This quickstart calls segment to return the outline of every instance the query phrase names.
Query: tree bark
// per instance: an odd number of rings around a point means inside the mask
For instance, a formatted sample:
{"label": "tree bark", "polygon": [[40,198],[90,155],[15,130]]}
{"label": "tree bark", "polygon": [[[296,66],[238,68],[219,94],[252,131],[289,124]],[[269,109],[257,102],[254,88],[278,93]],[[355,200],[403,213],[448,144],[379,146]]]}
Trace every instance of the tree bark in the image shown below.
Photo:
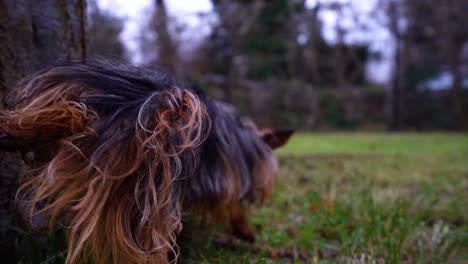
{"label": "tree bark", "polygon": [[[6,107],[7,102],[6,97],[20,79],[33,72],[48,66],[57,61],[65,61],[75,59],[83,59],[86,55],[86,41],[85,37],[86,21],[86,0],[45,0],[41,1],[25,0],[0,0],[0,95],[1,101],[0,108]],[[17,225],[20,218],[19,213],[15,206],[14,197],[25,166],[18,154],[6,153],[0,153],[0,255],[8,258],[2,258],[2,262],[15,259],[13,230],[9,227]]]}
{"label": "tree bark", "polygon": [[177,45],[171,35],[169,27],[169,17],[167,13],[166,6],[164,0],[155,0],[155,5],[154,22],[155,32],[157,35],[157,45],[158,53],[157,64],[161,65],[163,68],[173,74],[177,73],[176,72],[177,52]]}
{"label": "tree bark", "polygon": [[387,13],[389,20],[389,29],[392,34],[395,41],[395,49],[394,60],[393,77],[391,85],[391,117],[390,130],[397,131],[401,129],[402,118],[402,93],[404,66],[403,60],[404,56],[403,52],[406,44],[403,35],[400,31],[399,27],[398,22],[402,15],[398,1],[389,1],[387,8]]}
{"label": "tree bark", "polygon": [[402,74],[401,52],[402,52],[400,40],[396,37],[396,45],[394,61],[394,74],[392,82],[391,95],[391,123],[390,130],[397,131],[401,129],[401,94]]}
{"label": "tree bark", "polygon": [[463,76],[461,68],[462,64],[460,60],[463,47],[463,45],[458,45],[458,47],[454,48],[450,57],[451,70],[453,78],[453,81],[451,89],[452,114],[454,118],[454,123],[455,129],[463,129],[463,107],[462,88]]}

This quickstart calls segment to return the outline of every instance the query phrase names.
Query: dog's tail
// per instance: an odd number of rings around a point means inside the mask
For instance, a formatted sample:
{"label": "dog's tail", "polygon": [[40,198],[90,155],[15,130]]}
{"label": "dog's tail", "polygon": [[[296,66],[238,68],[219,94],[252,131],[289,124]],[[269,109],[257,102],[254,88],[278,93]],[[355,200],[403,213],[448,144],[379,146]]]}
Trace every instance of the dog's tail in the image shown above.
{"label": "dog's tail", "polygon": [[95,118],[93,111],[88,110],[86,106],[73,100],[77,96],[80,91],[75,85],[67,85],[57,86],[53,89],[46,90],[41,94],[33,98],[22,97],[28,90],[33,89],[32,85],[26,85],[18,88],[15,95],[19,97],[14,110],[0,112],[0,151],[12,151],[36,149],[77,133],[83,133],[87,134],[92,133],[92,128],[87,124]]}
{"label": "dog's tail", "polygon": [[[40,146],[51,146],[52,158],[22,185],[18,194],[30,203],[31,215],[43,214],[49,217],[51,228],[59,221],[66,226],[68,237],[68,250],[67,263],[86,261],[91,258],[97,263],[154,263],[168,263],[168,253],[172,251],[177,255],[175,242],[176,236],[181,228],[181,196],[184,173],[193,165],[194,151],[204,138],[209,120],[205,107],[196,94],[188,90],[175,87],[148,91],[139,98],[127,97],[132,88],[119,87],[111,97],[100,87],[81,82],[97,77],[80,68],[69,75],[70,69],[60,67],[34,77],[32,81],[21,84],[17,89],[14,109],[1,114],[0,148],[11,150]],[[111,76],[104,83],[118,82],[119,76]]]}

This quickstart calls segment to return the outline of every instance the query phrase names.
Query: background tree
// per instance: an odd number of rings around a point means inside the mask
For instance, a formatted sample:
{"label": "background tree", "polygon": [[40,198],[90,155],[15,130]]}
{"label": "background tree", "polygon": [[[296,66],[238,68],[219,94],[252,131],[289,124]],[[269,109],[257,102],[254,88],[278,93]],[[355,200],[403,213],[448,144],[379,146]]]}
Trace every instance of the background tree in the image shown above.
{"label": "background tree", "polygon": [[[443,5],[436,1],[381,0],[376,8],[384,11],[383,24],[391,34],[394,42],[393,74],[390,86],[391,116],[390,128],[396,130],[405,128],[428,129],[438,128],[447,129],[461,129],[466,121],[467,100],[463,90],[463,80],[466,76],[467,61],[463,61],[463,51],[468,42],[468,34],[465,29],[468,25],[468,20],[466,14],[468,10],[468,2],[461,0],[446,1]],[[445,86],[437,90],[425,87],[424,83],[434,78],[445,71],[451,80],[450,93],[445,92]]]}
{"label": "background tree", "polygon": [[[234,95],[244,94],[240,90],[239,80],[247,78],[248,66],[247,57],[244,50],[245,38],[250,34],[253,27],[256,27],[257,19],[266,4],[262,1],[257,0],[249,1],[241,1],[213,0],[214,11],[219,21],[212,26],[212,32],[208,37],[201,52],[201,59],[208,59],[208,64],[204,71],[223,77],[219,84],[223,91],[223,99],[230,102],[234,102]],[[242,17],[237,14],[244,14]]]}
{"label": "background tree", "polygon": [[141,33],[141,41],[140,43],[142,52],[144,55],[144,63],[152,65],[156,65],[173,74],[175,74],[177,70],[178,54],[178,42],[174,36],[174,31],[177,31],[176,26],[175,19],[170,17],[167,12],[166,5],[164,0],[154,0],[153,5],[153,9],[148,23],[143,27],[143,31]]}
{"label": "background tree", "polygon": [[[350,44],[343,41],[331,44],[326,42],[322,35],[322,24],[318,16],[322,9],[335,10],[348,7],[338,2],[323,4],[319,2],[314,8],[307,8],[304,0],[287,1],[279,0],[272,1],[244,0],[233,1],[213,0],[214,11],[218,20],[212,26],[212,32],[204,42],[198,56],[199,65],[203,65],[201,75],[209,76],[208,81],[213,81],[214,86],[221,87],[223,92],[223,99],[234,103],[247,114],[254,117],[257,122],[267,125],[271,125],[280,123],[303,127],[311,125],[310,116],[316,116],[316,104],[310,101],[318,100],[317,95],[313,95],[319,87],[343,87],[347,84],[362,84],[365,79],[365,68],[369,53],[366,45],[358,44]],[[265,113],[270,113],[269,121],[265,122]],[[246,14],[241,17],[235,14]],[[342,35],[348,32],[341,30]]]}
{"label": "background tree", "polygon": [[400,130],[402,125],[401,123],[402,107],[402,92],[404,67],[406,66],[404,59],[405,59],[404,52],[406,42],[405,41],[405,33],[401,27],[401,25],[405,18],[402,1],[398,0],[381,0],[376,8],[381,8],[385,14],[384,18],[384,22],[381,21],[388,30],[388,31],[392,36],[395,48],[394,49],[392,74],[390,86],[390,91],[391,119],[389,126],[389,129],[394,130]]}
{"label": "background tree", "polygon": [[[466,76],[466,72],[463,68],[468,66],[468,62],[463,60],[463,52],[464,48],[468,43],[468,20],[467,16],[468,12],[468,2],[463,0],[452,0],[441,3],[429,0],[405,0],[402,4],[407,13],[405,18],[407,23],[406,34],[408,36],[407,45],[412,54],[408,63],[411,66],[425,67],[427,72],[426,77],[430,77],[434,70],[427,69],[427,65],[439,70],[443,67],[447,67],[452,77],[452,82],[450,94],[450,105],[448,110],[452,116],[451,127],[459,129],[463,127],[464,103],[462,91],[463,83],[463,77]],[[411,71],[407,71],[405,75],[409,78],[418,73]]]}
{"label": "background tree", "polygon": [[95,0],[88,1],[88,25],[87,38],[89,39],[88,52],[88,57],[124,60],[124,61],[128,61],[126,50],[124,45],[120,39],[120,35],[123,29],[123,20],[107,11],[100,9]]}

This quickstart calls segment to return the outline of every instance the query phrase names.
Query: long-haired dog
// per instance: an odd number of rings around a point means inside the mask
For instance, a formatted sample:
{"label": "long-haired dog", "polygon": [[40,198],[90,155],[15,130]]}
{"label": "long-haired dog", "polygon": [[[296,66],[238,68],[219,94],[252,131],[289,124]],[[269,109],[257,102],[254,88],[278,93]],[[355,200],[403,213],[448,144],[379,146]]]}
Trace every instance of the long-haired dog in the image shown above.
{"label": "long-haired dog", "polygon": [[93,259],[95,263],[165,263],[176,260],[178,253],[176,238],[182,227],[182,217],[187,211],[231,224],[235,235],[253,241],[254,235],[249,225],[244,211],[246,204],[263,200],[270,195],[275,182],[278,166],[271,149],[282,145],[290,137],[291,131],[258,130],[252,122],[240,116],[231,106],[207,98],[199,89],[181,86],[160,70],[104,62],[91,61],[79,63],[69,63],[55,66],[32,75],[20,82],[9,99],[10,108],[0,114],[0,150],[36,153],[35,167],[18,192],[20,198],[30,202],[31,215],[47,216],[51,227],[61,224],[66,227],[68,243],[67,264]]}

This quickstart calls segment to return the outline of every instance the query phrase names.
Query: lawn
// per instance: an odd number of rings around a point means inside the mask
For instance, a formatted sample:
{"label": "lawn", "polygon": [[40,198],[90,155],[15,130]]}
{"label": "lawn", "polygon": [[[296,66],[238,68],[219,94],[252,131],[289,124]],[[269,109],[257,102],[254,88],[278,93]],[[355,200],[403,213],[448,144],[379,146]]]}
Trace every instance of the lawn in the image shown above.
{"label": "lawn", "polygon": [[271,200],[265,205],[252,207],[250,221],[257,231],[257,242],[253,245],[221,235],[227,227],[193,228],[191,241],[183,243],[180,263],[428,263],[466,263],[468,256],[468,134],[365,134],[361,133],[353,134],[332,133],[328,134],[309,134],[301,133],[293,137],[289,144],[277,153],[280,157],[281,171],[279,181]]}
{"label": "lawn", "polygon": [[303,154],[326,153],[378,153],[395,154],[418,153],[455,153],[464,154],[468,153],[468,134],[446,133],[349,133],[318,133],[314,134],[308,133],[297,133],[290,141],[287,146],[279,150],[279,154]]}

